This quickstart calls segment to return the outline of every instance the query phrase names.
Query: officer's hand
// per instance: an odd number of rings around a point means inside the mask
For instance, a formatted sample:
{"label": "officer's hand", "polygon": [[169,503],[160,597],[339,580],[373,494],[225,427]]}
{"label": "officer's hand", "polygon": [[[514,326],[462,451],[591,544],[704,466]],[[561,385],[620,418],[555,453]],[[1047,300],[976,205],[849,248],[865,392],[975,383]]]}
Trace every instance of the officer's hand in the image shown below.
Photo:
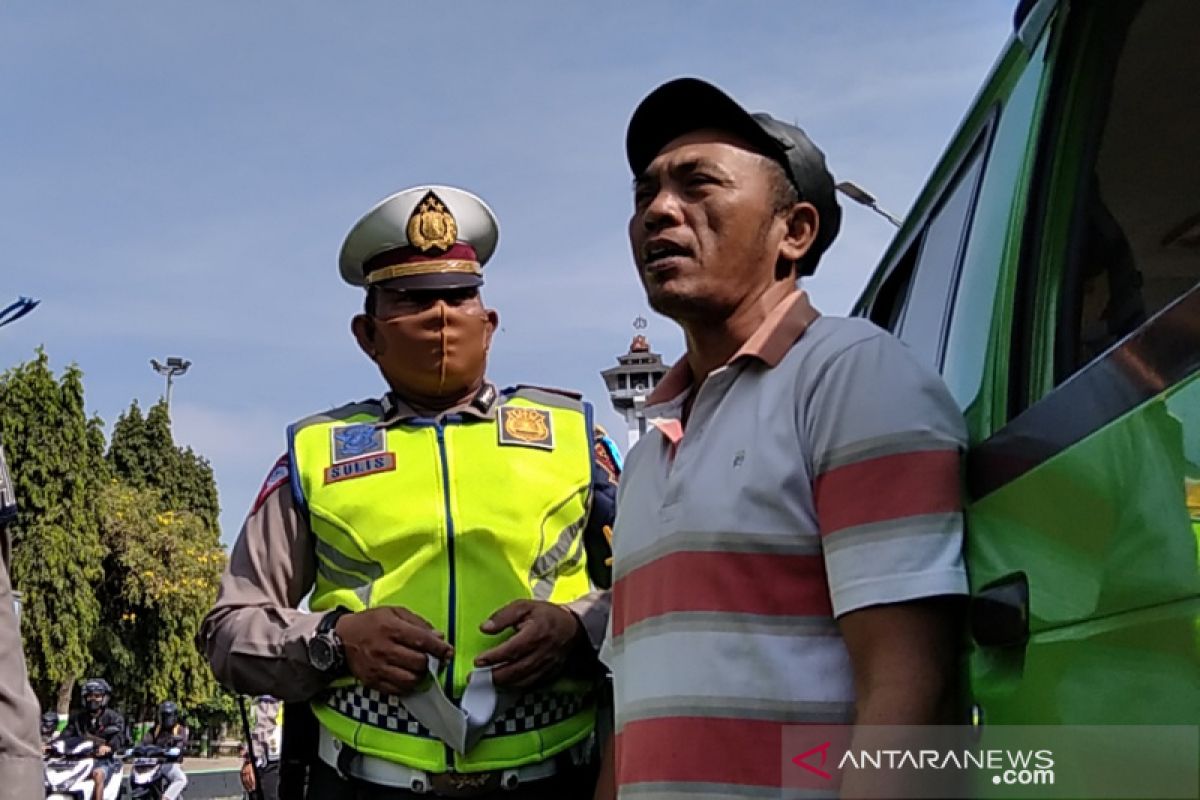
{"label": "officer's hand", "polygon": [[243,788],[246,792],[253,792],[255,788],[255,780],[253,768],[250,762],[247,761],[243,763],[240,773],[240,777]]}
{"label": "officer's hand", "polygon": [[102,744],[97,748],[96,752],[98,756],[102,757],[107,755],[112,752],[111,748],[107,745]]}
{"label": "officer's hand", "polygon": [[506,605],[479,627],[485,633],[494,634],[511,627],[516,630],[516,634],[503,643],[481,654],[474,662],[477,667],[498,665],[491,675],[496,686],[528,688],[557,671],[566,659],[582,629],[579,619],[568,609],[549,602],[529,600],[519,600]]}
{"label": "officer's hand", "polygon": [[427,653],[444,662],[452,656],[453,650],[440,632],[434,631],[430,623],[406,609],[397,607],[381,607],[342,616],[336,623],[335,631],[343,644],[347,666],[351,674],[369,688],[392,694],[408,694],[416,688],[428,672]]}

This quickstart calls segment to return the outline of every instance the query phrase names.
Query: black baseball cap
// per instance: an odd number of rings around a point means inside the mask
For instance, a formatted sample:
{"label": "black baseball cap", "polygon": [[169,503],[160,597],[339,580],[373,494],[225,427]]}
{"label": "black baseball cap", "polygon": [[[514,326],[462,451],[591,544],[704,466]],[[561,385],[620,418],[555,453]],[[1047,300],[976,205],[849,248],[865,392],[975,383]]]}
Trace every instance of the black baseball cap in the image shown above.
{"label": "black baseball cap", "polygon": [[635,178],[645,170],[666,144],[688,132],[703,129],[725,130],[742,138],[781,165],[802,200],[811,203],[818,210],[819,224],[817,238],[798,266],[801,275],[812,275],[821,255],[835,239],[840,228],[841,210],[836,198],[835,182],[827,167],[824,154],[800,128],[780,121],[765,113],[749,113],[730,96],[712,84],[696,78],[678,78],[660,85],[642,100],[631,117],[626,136],[627,159]]}

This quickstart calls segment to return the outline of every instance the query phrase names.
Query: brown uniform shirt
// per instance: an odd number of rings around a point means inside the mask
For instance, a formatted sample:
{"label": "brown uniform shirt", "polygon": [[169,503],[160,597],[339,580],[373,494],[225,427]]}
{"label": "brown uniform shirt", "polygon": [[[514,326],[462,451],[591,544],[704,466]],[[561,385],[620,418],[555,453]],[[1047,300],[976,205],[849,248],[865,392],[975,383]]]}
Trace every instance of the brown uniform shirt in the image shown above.
{"label": "brown uniform shirt", "polygon": [[38,703],[29,685],[8,567],[10,552],[8,534],[0,524],[0,800],[24,800],[43,796],[43,783]]}
{"label": "brown uniform shirt", "polygon": [[[289,702],[308,699],[325,687],[328,679],[309,664],[306,647],[322,616],[297,609],[315,583],[314,536],[305,517],[298,511],[287,481],[290,466],[284,456],[269,475],[237,539],[219,589],[217,602],[204,621],[198,638],[219,682],[243,694],[269,694]],[[598,590],[568,605],[581,619],[595,649],[602,642],[609,611],[609,592]],[[594,494],[604,493],[607,502],[594,502],[587,527],[611,525],[615,498],[615,475],[611,460],[594,465]],[[454,414],[493,419],[497,408],[495,388],[488,385],[468,404],[445,411],[438,418]],[[420,416],[415,409],[389,395],[382,399],[382,424],[391,425]],[[603,461],[600,443],[593,460]]]}

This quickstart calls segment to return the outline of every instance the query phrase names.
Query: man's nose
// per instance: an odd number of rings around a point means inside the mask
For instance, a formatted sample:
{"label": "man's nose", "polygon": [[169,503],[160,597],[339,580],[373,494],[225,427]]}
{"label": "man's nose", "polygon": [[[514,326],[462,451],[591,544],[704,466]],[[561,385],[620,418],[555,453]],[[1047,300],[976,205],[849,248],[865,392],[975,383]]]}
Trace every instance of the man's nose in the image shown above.
{"label": "man's nose", "polygon": [[682,219],[681,206],[678,198],[674,192],[660,189],[648,202],[642,215],[642,225],[648,232],[656,232],[680,223]]}

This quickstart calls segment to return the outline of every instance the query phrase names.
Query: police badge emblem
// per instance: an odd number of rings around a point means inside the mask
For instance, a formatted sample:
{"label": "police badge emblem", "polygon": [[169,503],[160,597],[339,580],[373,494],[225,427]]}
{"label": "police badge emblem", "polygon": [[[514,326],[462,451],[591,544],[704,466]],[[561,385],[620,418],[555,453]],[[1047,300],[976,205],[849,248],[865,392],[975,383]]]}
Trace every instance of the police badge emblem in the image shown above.
{"label": "police badge emblem", "polygon": [[429,191],[414,209],[408,221],[406,232],[410,244],[423,252],[431,250],[447,251],[456,243],[458,234],[457,223],[453,215],[449,212],[444,203],[433,191]]}
{"label": "police badge emblem", "polygon": [[499,411],[499,441],[501,445],[513,445],[533,447],[549,450],[554,450],[552,418],[548,411],[522,406],[506,406],[501,407]]}
{"label": "police badge emblem", "polygon": [[335,464],[373,454],[384,452],[385,446],[384,429],[368,424],[354,424],[331,428],[332,450],[332,460]]}

